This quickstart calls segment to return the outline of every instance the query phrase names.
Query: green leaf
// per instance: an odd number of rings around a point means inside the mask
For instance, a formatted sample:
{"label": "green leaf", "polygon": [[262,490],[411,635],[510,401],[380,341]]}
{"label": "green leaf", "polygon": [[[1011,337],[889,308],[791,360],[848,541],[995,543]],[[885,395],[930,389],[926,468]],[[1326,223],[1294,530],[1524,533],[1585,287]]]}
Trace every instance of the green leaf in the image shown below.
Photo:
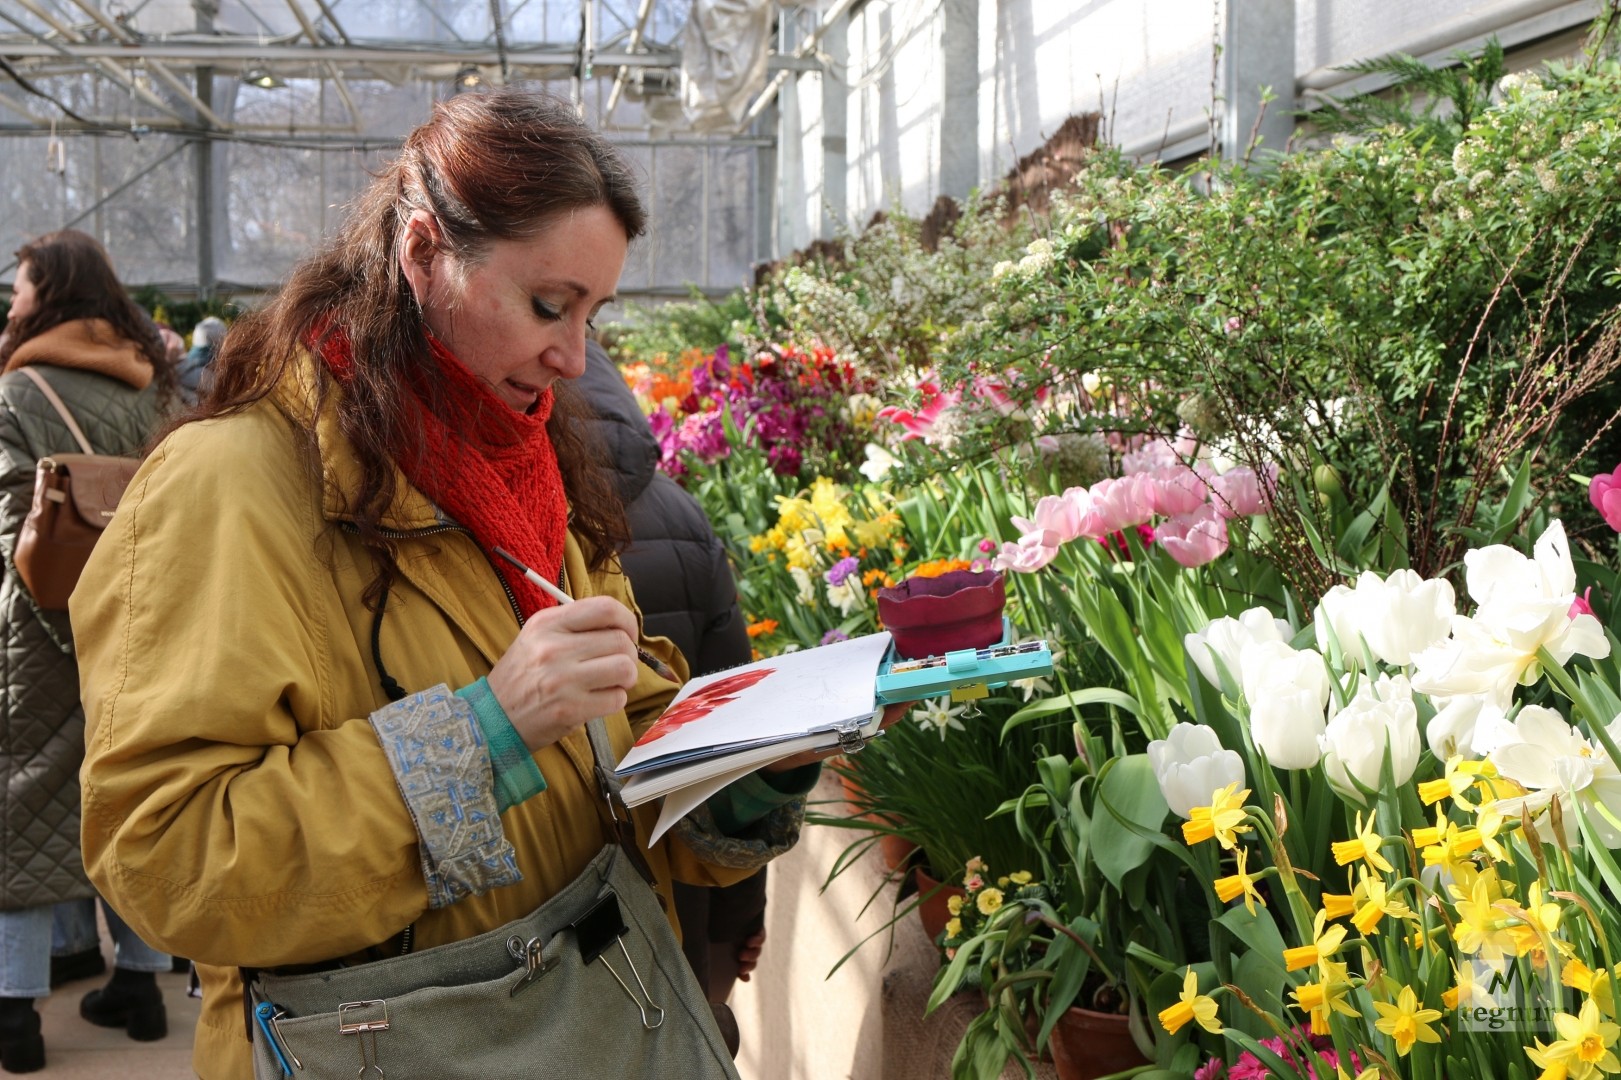
{"label": "green leaf", "polygon": [[1094,687],[1047,698],[1024,707],[1008,718],[1003,729],[1004,736],[1014,728],[1024,723],[1085,705],[1100,704],[1111,705],[1140,716],[1140,707],[1136,699],[1121,691],[1106,687]]}
{"label": "green leaf", "polygon": [[1098,797],[1109,813],[1096,815],[1093,822],[1091,856],[1101,872],[1118,890],[1127,874],[1145,863],[1154,850],[1153,843],[1126,826],[1126,821],[1146,831],[1159,831],[1169,811],[1146,753],[1113,759],[1101,772]]}

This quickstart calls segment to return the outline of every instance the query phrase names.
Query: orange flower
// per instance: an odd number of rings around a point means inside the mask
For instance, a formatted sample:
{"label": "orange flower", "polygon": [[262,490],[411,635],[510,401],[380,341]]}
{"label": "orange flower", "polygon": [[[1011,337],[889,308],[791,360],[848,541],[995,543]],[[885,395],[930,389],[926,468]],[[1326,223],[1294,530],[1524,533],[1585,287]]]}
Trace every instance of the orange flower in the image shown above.
{"label": "orange flower", "polygon": [[776,632],[779,625],[778,620],[766,619],[748,624],[746,628],[747,634],[751,639]]}
{"label": "orange flower", "polygon": [[937,559],[922,564],[915,569],[912,576],[924,578],[938,577],[950,572],[971,569],[972,565],[969,561],[960,559]]}

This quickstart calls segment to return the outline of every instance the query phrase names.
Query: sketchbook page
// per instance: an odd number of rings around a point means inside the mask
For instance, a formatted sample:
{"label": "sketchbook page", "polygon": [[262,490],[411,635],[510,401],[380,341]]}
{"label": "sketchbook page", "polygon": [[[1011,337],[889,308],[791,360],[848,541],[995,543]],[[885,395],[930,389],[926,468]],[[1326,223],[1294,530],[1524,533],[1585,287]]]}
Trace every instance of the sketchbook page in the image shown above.
{"label": "sketchbook page", "polygon": [[669,761],[687,759],[739,745],[760,745],[868,720],[874,711],[876,673],[891,640],[888,631],[810,649],[800,650],[696,678],[685,685],[665,711],[615,769],[620,776],[642,771]]}
{"label": "sketchbook page", "polygon": [[837,744],[837,735],[827,732],[779,741],[733,753],[672,765],[635,774],[625,782],[621,795],[626,805],[633,807],[706,780],[719,774],[753,770],[787,756],[809,750],[829,748]]}

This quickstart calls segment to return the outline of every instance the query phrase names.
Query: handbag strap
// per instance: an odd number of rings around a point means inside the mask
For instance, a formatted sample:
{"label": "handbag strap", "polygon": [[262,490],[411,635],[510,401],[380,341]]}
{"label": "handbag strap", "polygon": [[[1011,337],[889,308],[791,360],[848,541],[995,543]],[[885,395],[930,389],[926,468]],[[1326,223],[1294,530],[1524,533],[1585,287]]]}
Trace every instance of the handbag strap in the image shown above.
{"label": "handbag strap", "polygon": [[605,720],[601,717],[590,720],[586,726],[593,756],[595,776],[601,796],[606,804],[616,841],[634,867],[650,886],[654,886],[661,905],[665,907],[665,899],[656,889],[656,877],[641,848],[630,813],[621,796],[622,783],[612,772],[617,759],[613,751]]}
{"label": "handbag strap", "polygon": [[62,399],[46,379],[32,367],[24,366],[18,370],[35,383],[64,422],[84,454],[93,456],[96,452]]}

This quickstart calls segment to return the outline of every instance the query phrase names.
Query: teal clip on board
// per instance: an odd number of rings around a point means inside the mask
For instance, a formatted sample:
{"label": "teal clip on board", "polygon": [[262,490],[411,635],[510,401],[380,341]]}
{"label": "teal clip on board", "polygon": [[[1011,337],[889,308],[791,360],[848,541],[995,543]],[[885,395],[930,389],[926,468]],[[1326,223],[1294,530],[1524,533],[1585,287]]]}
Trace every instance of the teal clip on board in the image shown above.
{"label": "teal clip on board", "polygon": [[949,692],[955,701],[967,701],[986,696],[990,690],[1005,686],[1009,681],[1050,675],[1053,669],[1052,653],[1045,639],[1013,643],[1011,623],[1004,617],[1002,642],[987,648],[960,650],[920,659],[897,658],[892,644],[880,666],[876,682],[877,697],[881,703],[888,704],[925,699]]}

